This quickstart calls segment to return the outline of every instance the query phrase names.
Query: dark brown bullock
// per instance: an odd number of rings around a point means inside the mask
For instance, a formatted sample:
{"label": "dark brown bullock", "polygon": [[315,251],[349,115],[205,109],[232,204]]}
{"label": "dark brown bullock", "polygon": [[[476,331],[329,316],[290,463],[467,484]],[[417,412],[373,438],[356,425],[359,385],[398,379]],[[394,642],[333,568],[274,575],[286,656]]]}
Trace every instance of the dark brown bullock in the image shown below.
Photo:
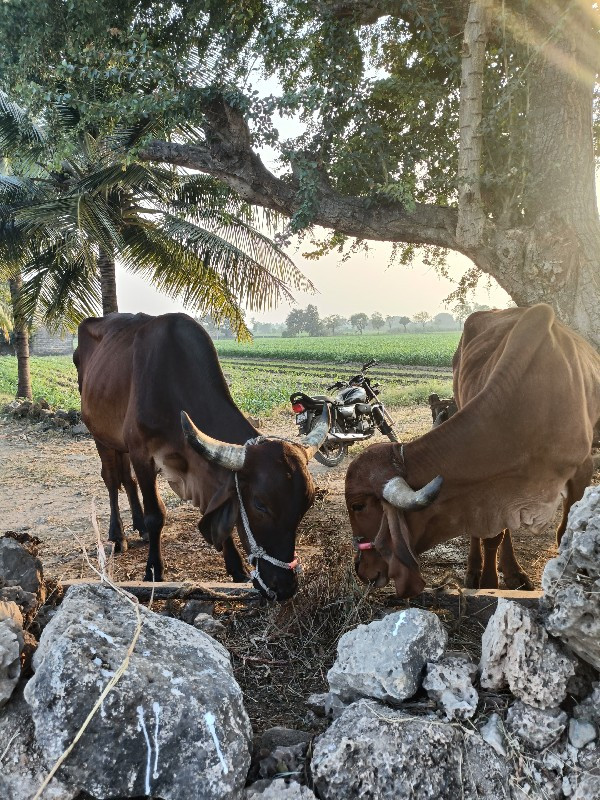
{"label": "dark brown bullock", "polygon": [[[148,315],[113,314],[86,320],[79,326],[78,347],[73,356],[78,372],[83,418],[94,438],[102,463],[102,475],[109,493],[111,512],[109,538],[119,551],[128,548],[118,507],[118,489],[124,484],[130,502],[133,526],[150,541],[145,580],[163,580],[164,565],[160,540],[166,512],[156,486],[157,473],[161,471],[180,498],[189,500],[203,512],[199,528],[205,539],[224,552],[226,568],[235,581],[248,578],[230,534],[236,525],[252,566],[254,583],[265,595],[285,600],[296,591],[295,537],[298,524],[313,501],[314,487],[307,464],[327,433],[327,420],[322,420],[307,439],[298,442],[262,437],[233,402],[211,340],[202,327],[185,314]],[[135,472],[143,500],[143,512],[130,468]]]}
{"label": "dark brown bullock", "polygon": [[[595,423],[600,419],[600,357],[583,339],[558,321],[549,306],[541,304],[525,309],[477,312],[468,318],[454,361],[454,392],[459,412],[420,438],[405,444],[375,444],[350,463],[346,479],[346,501],[358,550],[357,570],[361,579],[383,585],[392,578],[398,595],[406,597],[419,593],[425,586],[415,556],[452,537],[471,534],[482,540],[485,549],[495,552],[505,529],[527,526],[540,530],[551,520],[558,502],[563,496],[563,519],[556,535],[560,541],[571,504],[580,498],[592,475],[591,447]],[[507,536],[507,544],[503,569],[519,571]],[[487,575],[482,582],[494,579]]]}

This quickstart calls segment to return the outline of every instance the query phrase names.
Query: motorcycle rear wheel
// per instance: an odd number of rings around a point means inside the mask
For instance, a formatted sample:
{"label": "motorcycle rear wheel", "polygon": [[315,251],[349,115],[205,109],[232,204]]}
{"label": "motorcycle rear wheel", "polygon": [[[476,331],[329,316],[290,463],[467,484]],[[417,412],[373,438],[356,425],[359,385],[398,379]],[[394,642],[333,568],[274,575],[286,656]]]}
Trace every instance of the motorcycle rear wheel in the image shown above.
{"label": "motorcycle rear wheel", "polygon": [[[334,443],[324,443],[315,455],[315,459],[320,463],[329,467],[334,467],[340,464],[347,455],[348,451],[348,446],[342,442],[338,442]],[[339,430],[336,424],[334,431],[335,432]],[[312,427],[316,424],[317,420],[316,417]]]}

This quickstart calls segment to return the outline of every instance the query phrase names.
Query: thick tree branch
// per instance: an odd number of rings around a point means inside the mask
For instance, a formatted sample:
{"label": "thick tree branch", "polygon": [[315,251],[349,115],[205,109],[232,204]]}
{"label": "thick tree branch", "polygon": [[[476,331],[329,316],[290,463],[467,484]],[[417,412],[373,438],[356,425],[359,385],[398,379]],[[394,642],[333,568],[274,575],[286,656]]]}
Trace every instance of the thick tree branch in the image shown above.
{"label": "thick tree branch", "polygon": [[[203,128],[205,136],[203,143],[181,144],[158,141],[151,141],[140,154],[141,160],[158,161],[201,171],[222,180],[250,203],[274,210],[290,218],[301,208],[302,200],[298,193],[299,184],[293,173],[281,179],[269,171],[252,148],[251,135],[246,122],[240,112],[220,99],[207,106]],[[350,236],[364,239],[434,245],[459,250],[455,234],[457,217],[454,209],[434,205],[418,204],[408,210],[399,203],[377,201],[370,198],[347,196],[338,192],[329,184],[326,174],[321,171],[317,185],[312,222]]]}

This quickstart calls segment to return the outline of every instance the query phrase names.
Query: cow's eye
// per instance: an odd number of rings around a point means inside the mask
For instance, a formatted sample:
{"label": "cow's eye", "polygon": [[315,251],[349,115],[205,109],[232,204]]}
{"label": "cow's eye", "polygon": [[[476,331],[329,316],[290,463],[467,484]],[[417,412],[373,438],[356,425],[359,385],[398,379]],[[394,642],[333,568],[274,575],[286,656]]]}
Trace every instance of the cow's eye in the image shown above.
{"label": "cow's eye", "polygon": [[268,508],[259,500],[255,498],[254,497],[253,502],[253,503],[256,509],[262,513],[267,514],[269,513]]}
{"label": "cow's eye", "polygon": [[350,505],[352,510],[357,512],[361,511],[365,508],[366,504],[364,503],[354,503]]}

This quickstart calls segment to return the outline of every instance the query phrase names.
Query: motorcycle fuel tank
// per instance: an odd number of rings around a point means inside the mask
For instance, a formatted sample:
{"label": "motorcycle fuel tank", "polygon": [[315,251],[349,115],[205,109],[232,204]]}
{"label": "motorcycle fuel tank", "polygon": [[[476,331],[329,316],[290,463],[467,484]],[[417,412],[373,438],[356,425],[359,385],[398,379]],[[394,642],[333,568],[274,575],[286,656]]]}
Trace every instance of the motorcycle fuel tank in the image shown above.
{"label": "motorcycle fuel tank", "polygon": [[365,389],[361,387],[355,387],[351,386],[344,389],[338,393],[336,400],[344,405],[351,405],[360,402],[365,402],[367,399],[367,395]]}

